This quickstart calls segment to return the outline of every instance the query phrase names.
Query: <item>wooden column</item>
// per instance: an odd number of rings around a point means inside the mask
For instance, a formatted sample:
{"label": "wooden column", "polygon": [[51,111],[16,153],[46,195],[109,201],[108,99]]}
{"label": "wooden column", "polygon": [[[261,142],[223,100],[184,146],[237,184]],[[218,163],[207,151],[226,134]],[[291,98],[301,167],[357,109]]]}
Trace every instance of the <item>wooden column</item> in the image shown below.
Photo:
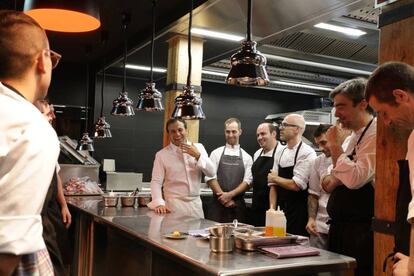
{"label": "wooden column", "polygon": [[[188,69],[188,40],[187,36],[177,35],[169,40],[167,82],[167,87],[172,88],[165,93],[165,102],[164,125],[171,116],[174,109],[174,100],[182,91],[181,87],[186,84]],[[197,87],[201,87],[201,75],[203,51],[203,39],[193,37],[191,45],[192,63],[191,84]],[[188,136],[189,140],[193,142],[198,142],[199,134],[199,120],[188,120],[187,122],[189,135]],[[167,146],[169,142],[167,133],[164,126],[163,146]]]}
{"label": "wooden column", "polygon": [[[409,132],[390,128],[385,128],[382,118],[378,118],[377,131],[376,181],[375,196],[375,218],[391,221],[395,220],[395,204],[399,180],[399,174],[397,160],[405,158],[407,148],[406,145]],[[409,64],[414,65],[414,46],[413,42],[414,34],[414,14],[401,19],[402,11],[407,9],[409,4],[413,3],[414,1],[406,1],[402,0],[394,4],[384,7],[379,22],[379,26],[383,25],[384,21],[394,18],[395,22],[380,27],[379,64],[389,61],[401,61]],[[386,273],[382,272],[382,268],[385,257],[392,252],[394,245],[394,238],[390,235],[379,233],[374,233],[374,275],[391,275],[393,262],[389,259]]]}

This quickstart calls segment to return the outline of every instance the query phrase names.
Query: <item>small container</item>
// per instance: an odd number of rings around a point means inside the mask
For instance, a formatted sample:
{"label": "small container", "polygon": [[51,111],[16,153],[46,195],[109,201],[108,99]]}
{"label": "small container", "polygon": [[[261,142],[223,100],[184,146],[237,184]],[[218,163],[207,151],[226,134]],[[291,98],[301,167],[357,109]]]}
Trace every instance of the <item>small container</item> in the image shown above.
{"label": "small container", "polygon": [[121,203],[123,207],[133,207],[135,203],[135,198],[136,198],[135,196],[123,195],[121,197]]}
{"label": "small container", "polygon": [[142,207],[146,207],[149,202],[151,202],[151,196],[138,196],[138,206]]}
{"label": "small container", "polygon": [[265,236],[270,236],[285,237],[286,235],[286,218],[283,211],[279,209],[279,206],[277,210],[271,209],[269,209],[266,213],[266,215]]}
{"label": "small container", "polygon": [[118,203],[118,196],[112,195],[103,195],[102,198],[103,198],[104,206],[107,207],[116,207]]}
{"label": "small container", "polygon": [[209,231],[212,236],[224,238],[228,238],[232,236],[233,234],[234,226],[220,225],[218,226],[211,227],[210,226]]}
{"label": "small container", "polygon": [[228,253],[233,251],[234,245],[234,238],[233,236],[227,237],[222,237],[210,236],[209,241],[210,246],[210,250],[213,252],[220,253]]}

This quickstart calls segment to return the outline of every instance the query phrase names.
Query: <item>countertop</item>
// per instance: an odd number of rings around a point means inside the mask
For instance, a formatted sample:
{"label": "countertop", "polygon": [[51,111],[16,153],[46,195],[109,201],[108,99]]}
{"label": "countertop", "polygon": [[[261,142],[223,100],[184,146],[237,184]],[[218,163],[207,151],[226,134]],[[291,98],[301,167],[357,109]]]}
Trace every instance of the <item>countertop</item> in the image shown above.
{"label": "countertop", "polygon": [[93,216],[95,222],[114,227],[142,241],[148,247],[169,257],[173,260],[195,268],[198,271],[214,275],[231,275],[250,274],[270,272],[284,272],[290,275],[294,274],[346,270],[356,267],[356,263],[353,258],[321,250],[320,256],[282,259],[278,259],[258,252],[246,252],[236,249],[231,253],[214,253],[210,251],[208,240],[189,236],[186,240],[173,240],[165,238],[162,235],[176,231],[186,232],[193,229],[201,229],[213,226],[215,222],[204,219],[195,219],[191,217],[184,217],[177,214],[158,215],[145,207],[134,208],[130,207],[104,207],[100,196],[89,197],[85,196],[72,197],[67,197],[68,204],[77,210]]}

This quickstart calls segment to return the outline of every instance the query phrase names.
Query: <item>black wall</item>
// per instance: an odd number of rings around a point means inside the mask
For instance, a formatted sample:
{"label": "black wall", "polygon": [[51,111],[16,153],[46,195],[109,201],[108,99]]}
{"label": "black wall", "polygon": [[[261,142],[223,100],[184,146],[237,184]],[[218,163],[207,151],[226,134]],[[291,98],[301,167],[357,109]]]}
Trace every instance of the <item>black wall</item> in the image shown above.
{"label": "black wall", "polygon": [[[242,123],[243,133],[241,140],[242,147],[252,155],[258,148],[255,134],[257,126],[269,114],[306,109],[317,107],[319,98],[312,96],[280,92],[262,89],[244,88],[209,82],[202,82],[203,109],[208,119],[200,122],[200,132],[199,139],[204,145],[209,153],[215,148],[224,144],[223,122],[230,117],[238,117]],[[136,112],[135,116],[131,118],[115,117],[109,115],[112,106],[112,102],[118,95],[122,86],[122,79],[115,77],[106,77],[104,100],[104,113],[111,126],[113,138],[109,139],[95,139],[95,158],[99,161],[104,158],[109,159],[116,159],[116,171],[131,171],[144,173],[144,181],[150,181],[153,160],[156,152],[162,148],[163,122],[163,113]],[[127,83],[127,90],[131,99],[136,103],[139,91],[145,87],[145,81],[129,79]],[[98,77],[96,85],[95,112],[95,122],[99,114],[100,110],[100,77]],[[163,82],[156,85],[159,90],[163,92]]]}

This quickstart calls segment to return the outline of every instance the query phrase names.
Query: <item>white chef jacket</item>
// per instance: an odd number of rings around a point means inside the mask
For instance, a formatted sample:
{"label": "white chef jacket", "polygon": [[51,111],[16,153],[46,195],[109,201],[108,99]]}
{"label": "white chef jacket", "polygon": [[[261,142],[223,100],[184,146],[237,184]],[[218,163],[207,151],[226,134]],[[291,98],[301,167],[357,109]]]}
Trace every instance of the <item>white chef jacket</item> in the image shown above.
{"label": "white chef jacket", "polygon": [[329,216],[326,209],[328,200],[330,195],[323,190],[321,186],[321,176],[325,175],[328,168],[332,163],[332,159],[324,154],[321,154],[311,163],[310,170],[309,188],[308,193],[318,196],[318,209],[316,219],[316,227],[318,232],[321,233],[328,234],[329,230],[329,227],[327,223],[329,219]]}
{"label": "white chef jacket", "polygon": [[358,140],[365,128],[365,126],[356,132],[352,131],[352,134],[346,138],[349,142],[345,152],[339,156],[336,165],[331,174],[341,181],[348,189],[359,189],[365,184],[372,181],[374,187],[376,156],[376,137],[377,121],[375,117],[358,146],[356,146],[356,154],[353,161],[348,158],[348,157],[352,152]]}
{"label": "white chef jacket", "polygon": [[[218,178],[217,177],[217,171],[219,166],[220,160],[224,149],[224,155],[235,156],[239,156],[240,154],[240,145],[235,145],[233,146],[226,143],[226,145],[218,148],[212,151],[210,155],[210,159],[214,166],[216,174],[212,177],[205,177],[206,182],[210,180]],[[248,183],[246,184],[251,185],[252,179],[251,167],[253,162],[251,156],[243,149],[241,149],[243,162],[245,171],[244,174],[243,182]]]}
{"label": "white chef jacket", "polygon": [[[259,148],[254,154],[253,158],[253,162],[256,161],[259,156],[270,157],[272,157],[273,153],[273,149],[265,153],[264,152],[262,153],[263,148]],[[283,149],[283,146],[278,142],[277,141],[276,147],[276,151],[274,156],[276,157],[277,153]]]}
{"label": "white chef jacket", "polygon": [[59,143],[55,131],[36,107],[21,96],[0,83],[0,116],[1,120],[0,129],[0,253],[8,253],[19,255],[33,253],[46,247],[42,237],[42,223],[40,213],[55,170],[59,151]]}
{"label": "white chef jacket", "polygon": [[408,214],[407,218],[410,223],[413,223],[414,213],[414,130],[413,130],[410,135],[408,141],[407,146],[407,154],[406,159],[407,159],[409,163],[410,177],[410,182],[411,190],[413,197],[410,203],[409,204],[408,210]]}
{"label": "white chef jacket", "polygon": [[[167,146],[157,152],[154,160],[151,183],[151,190],[152,200],[147,206],[152,209],[160,205],[166,205],[166,201],[171,203],[176,199],[182,199],[187,202],[191,201],[191,198],[198,201],[199,199],[202,173],[209,177],[213,177],[215,173],[214,165],[208,157],[207,153],[203,145],[199,143],[194,143],[200,153],[200,157],[198,161],[193,157],[188,154],[182,152],[181,148],[171,143]],[[162,196],[164,194],[165,202]]]}
{"label": "white chef jacket", "polygon": [[[312,162],[317,156],[315,150],[304,142],[302,142],[302,146],[299,150],[296,160],[296,164],[293,171],[293,177],[292,179],[300,189],[304,190],[308,188],[309,176],[310,172],[309,168]],[[281,147],[280,148],[275,155],[273,169],[277,174],[279,165],[284,168],[289,167],[294,165],[294,161],[297,149],[300,143],[300,142],[296,145],[290,149],[286,145]],[[269,186],[273,185],[269,182]]]}

